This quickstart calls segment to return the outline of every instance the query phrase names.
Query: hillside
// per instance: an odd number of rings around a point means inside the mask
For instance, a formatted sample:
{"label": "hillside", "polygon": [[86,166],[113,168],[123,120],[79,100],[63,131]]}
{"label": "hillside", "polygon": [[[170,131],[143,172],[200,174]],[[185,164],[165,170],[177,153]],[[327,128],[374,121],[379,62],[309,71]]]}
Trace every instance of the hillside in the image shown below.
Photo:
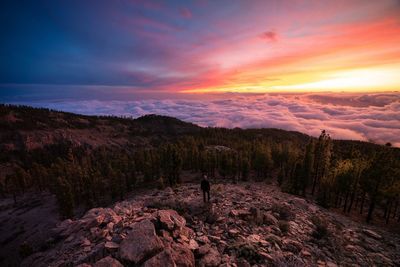
{"label": "hillside", "polygon": [[98,208],[91,210],[80,219],[63,221],[54,230],[47,248],[40,252],[32,255],[23,262],[22,266],[123,266],[211,266],[355,266],[398,266],[400,262],[400,237],[370,226],[355,223],[344,217],[327,211],[311,202],[281,192],[277,186],[256,183],[249,183],[236,185],[218,184],[213,185],[211,203],[203,204],[198,186],[189,184],[175,189],[167,188],[163,190],[148,190],[126,201],[118,203],[110,208]]}
{"label": "hillside", "polygon": [[[24,265],[67,266],[83,263],[92,264],[109,255],[128,266],[149,265],[158,260],[160,266],[203,266],[245,266],[257,264],[269,266],[327,266],[359,264],[395,266],[399,264],[398,236],[400,217],[400,149],[360,141],[334,140],[324,130],[318,139],[301,133],[274,129],[245,129],[205,128],[170,117],[155,115],[147,115],[136,119],[98,116],[88,116],[24,106],[0,105],[0,243],[3,248],[0,253],[0,265],[18,266],[24,258]],[[121,244],[131,231],[138,231],[157,243],[157,249],[139,259],[121,255]],[[175,223],[184,221],[178,216],[184,216],[187,227],[182,233],[164,229],[158,218],[160,209],[172,209],[177,211]],[[202,206],[197,184],[204,174],[212,180],[212,204]],[[174,253],[183,253],[191,262],[179,263],[180,256]],[[134,225],[147,218],[151,220],[143,228]],[[156,230],[157,236],[153,235],[152,227]]]}

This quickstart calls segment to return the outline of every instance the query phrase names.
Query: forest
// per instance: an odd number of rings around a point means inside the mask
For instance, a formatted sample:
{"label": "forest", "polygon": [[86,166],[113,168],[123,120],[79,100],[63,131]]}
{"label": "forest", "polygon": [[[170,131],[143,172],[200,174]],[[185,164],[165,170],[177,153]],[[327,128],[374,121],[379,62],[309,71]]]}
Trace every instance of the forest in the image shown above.
{"label": "forest", "polygon": [[[243,181],[277,182],[282,191],[308,198],[315,199],[322,207],[335,209],[347,214],[356,212],[365,217],[365,221],[371,223],[375,221],[396,224],[400,224],[400,149],[392,147],[389,143],[385,145],[356,141],[333,140],[324,129],[318,139],[304,134],[276,129],[246,129],[204,128],[169,117],[153,115],[148,115],[137,119],[110,117],[86,116],[22,106],[0,105],[0,166],[11,166],[11,170],[0,177],[0,197],[13,197],[16,202],[24,193],[47,191],[56,195],[61,216],[70,219],[78,206],[87,209],[97,206],[103,206],[124,198],[134,189],[147,186],[162,188],[179,186],[188,174],[200,177],[205,174],[214,182],[230,182],[235,183]],[[92,132],[101,124],[111,125],[113,129],[126,129],[127,142],[123,145],[102,145],[96,146],[76,142],[68,138],[32,149],[23,145],[23,134],[39,131],[52,132],[56,129],[87,129]],[[10,142],[19,144],[10,149]]]}

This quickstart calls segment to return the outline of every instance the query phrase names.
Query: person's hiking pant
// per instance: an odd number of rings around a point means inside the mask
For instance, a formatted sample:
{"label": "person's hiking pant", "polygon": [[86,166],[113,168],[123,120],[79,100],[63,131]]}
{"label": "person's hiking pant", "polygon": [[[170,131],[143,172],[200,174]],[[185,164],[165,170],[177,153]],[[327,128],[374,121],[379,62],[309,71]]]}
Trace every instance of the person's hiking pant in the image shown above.
{"label": "person's hiking pant", "polygon": [[208,203],[210,200],[210,192],[208,191],[203,191],[203,201],[206,202],[206,193],[207,195]]}

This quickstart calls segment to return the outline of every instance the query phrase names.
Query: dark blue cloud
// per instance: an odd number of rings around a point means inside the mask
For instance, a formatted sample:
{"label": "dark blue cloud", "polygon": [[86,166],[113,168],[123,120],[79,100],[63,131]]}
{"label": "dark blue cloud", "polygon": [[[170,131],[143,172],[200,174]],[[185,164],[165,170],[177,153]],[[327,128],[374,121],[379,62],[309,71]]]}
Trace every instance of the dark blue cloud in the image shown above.
{"label": "dark blue cloud", "polygon": [[187,50],[187,46],[200,24],[191,21],[196,15],[186,1],[169,1],[168,6],[161,2],[137,1],[63,1],[6,1],[1,2],[0,15],[2,41],[0,45],[0,84],[50,84],[91,85],[127,85],[145,88],[176,82],[176,79],[166,79],[163,71],[155,68],[182,65],[181,53]]}

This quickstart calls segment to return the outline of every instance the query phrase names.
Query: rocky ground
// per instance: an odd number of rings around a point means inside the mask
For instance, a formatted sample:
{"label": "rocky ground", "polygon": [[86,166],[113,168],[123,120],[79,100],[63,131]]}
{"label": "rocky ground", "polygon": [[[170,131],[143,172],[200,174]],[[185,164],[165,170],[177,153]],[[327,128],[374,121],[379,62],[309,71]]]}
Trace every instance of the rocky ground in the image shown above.
{"label": "rocky ground", "polygon": [[127,201],[118,203],[111,208],[98,208],[90,210],[81,219],[64,221],[52,230],[53,235],[42,250],[24,259],[23,266],[167,266],[400,266],[400,237],[377,228],[353,222],[343,216],[329,212],[306,200],[282,193],[277,187],[261,183],[238,184],[221,184],[213,185],[211,196],[212,202],[204,205],[197,185],[190,184],[181,186],[175,189],[151,190],[139,194]]}

